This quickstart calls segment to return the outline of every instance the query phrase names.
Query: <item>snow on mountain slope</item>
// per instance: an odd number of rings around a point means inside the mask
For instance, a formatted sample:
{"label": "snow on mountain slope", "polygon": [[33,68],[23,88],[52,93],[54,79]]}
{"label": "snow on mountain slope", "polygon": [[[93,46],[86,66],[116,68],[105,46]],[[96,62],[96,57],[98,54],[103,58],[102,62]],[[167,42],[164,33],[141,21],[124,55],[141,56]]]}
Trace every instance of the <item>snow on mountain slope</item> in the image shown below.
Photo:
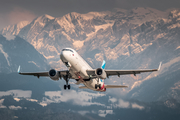
{"label": "snow on mountain slope", "polygon": [[5,57],[8,64],[9,67],[10,65],[10,63],[8,59],[8,54],[5,52],[4,52],[2,44],[0,44],[0,50],[3,55],[4,53],[4,57]]}
{"label": "snow on mountain slope", "polygon": [[16,72],[19,65],[21,65],[22,69],[22,70],[26,71],[41,70],[45,70],[49,67],[45,58],[39,53],[35,50],[33,46],[26,41],[21,38],[17,36],[16,35],[15,39],[10,41],[6,39],[6,38],[1,35],[0,36],[0,72],[3,73],[7,73]]}

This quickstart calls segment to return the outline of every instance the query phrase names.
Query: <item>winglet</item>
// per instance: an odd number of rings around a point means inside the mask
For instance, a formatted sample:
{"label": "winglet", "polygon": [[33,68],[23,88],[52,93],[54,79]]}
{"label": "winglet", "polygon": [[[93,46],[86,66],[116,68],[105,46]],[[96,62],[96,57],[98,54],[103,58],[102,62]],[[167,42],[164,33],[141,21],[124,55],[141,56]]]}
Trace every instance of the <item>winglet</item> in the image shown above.
{"label": "winglet", "polygon": [[105,69],[106,63],[104,59],[101,67],[103,69]]}
{"label": "winglet", "polygon": [[158,68],[158,72],[160,70],[162,63],[161,61]]}
{"label": "winglet", "polygon": [[17,72],[20,73],[20,67],[19,65],[18,70]]}

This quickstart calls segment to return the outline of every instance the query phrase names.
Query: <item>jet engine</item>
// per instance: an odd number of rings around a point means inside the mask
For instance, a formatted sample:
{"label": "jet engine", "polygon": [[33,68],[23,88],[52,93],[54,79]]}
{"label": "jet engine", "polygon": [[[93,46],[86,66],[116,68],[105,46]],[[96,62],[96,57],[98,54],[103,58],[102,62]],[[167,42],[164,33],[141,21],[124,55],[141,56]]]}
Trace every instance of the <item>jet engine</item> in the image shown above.
{"label": "jet engine", "polygon": [[52,69],[49,71],[49,77],[53,80],[59,80],[59,76],[60,76],[58,72],[56,70]]}
{"label": "jet engine", "polygon": [[97,68],[95,72],[95,73],[98,78],[105,79],[107,78],[107,75],[104,69],[101,68]]}

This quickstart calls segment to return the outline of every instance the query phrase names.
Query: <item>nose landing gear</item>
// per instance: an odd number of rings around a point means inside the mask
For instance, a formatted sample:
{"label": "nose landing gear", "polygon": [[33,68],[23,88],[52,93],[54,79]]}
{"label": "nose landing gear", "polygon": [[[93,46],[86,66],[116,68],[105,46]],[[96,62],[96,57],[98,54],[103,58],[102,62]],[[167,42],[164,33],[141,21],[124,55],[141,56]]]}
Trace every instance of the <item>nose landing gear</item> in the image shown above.
{"label": "nose landing gear", "polygon": [[64,85],[64,90],[66,90],[66,88],[70,89],[70,85]]}
{"label": "nose landing gear", "polygon": [[99,86],[99,89],[101,89],[101,84],[99,84],[99,79],[101,78],[96,78],[97,82],[97,84],[95,84],[95,88],[96,90]]}
{"label": "nose landing gear", "polygon": [[99,86],[99,89],[101,89],[101,84],[95,84],[95,88],[96,90]]}
{"label": "nose landing gear", "polygon": [[64,90],[66,90],[66,88],[70,89],[70,85],[68,83],[69,79],[68,75],[66,76],[64,76],[64,80],[66,81],[66,85],[64,85]]}

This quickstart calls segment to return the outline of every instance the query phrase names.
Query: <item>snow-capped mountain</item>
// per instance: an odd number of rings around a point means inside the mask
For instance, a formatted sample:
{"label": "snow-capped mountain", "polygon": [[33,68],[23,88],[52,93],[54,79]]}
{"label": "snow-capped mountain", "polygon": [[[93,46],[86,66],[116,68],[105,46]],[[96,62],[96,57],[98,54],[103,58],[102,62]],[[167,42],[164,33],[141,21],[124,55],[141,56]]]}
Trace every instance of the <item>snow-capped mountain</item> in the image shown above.
{"label": "snow-capped mountain", "polygon": [[[180,43],[179,39],[180,23],[180,11],[176,9],[175,10],[162,12],[152,8],[136,8],[131,10],[115,9],[113,11],[97,12],[90,12],[86,14],[81,14],[74,12],[70,13],[58,18],[55,18],[49,15],[43,15],[24,25],[24,27],[18,27],[18,29],[8,29],[16,27],[10,26],[2,30],[1,33],[5,36],[9,34],[13,35],[17,35],[23,38],[33,45],[35,49],[41,53],[48,61],[51,66],[59,68],[58,63],[60,63],[59,56],[62,48],[66,47],[70,47],[76,50],[88,61],[91,66],[95,68],[99,67],[104,58],[107,62],[107,68],[118,69],[127,69],[150,68],[157,68],[160,61],[163,61],[161,72],[142,74],[137,77],[131,76],[122,76],[119,81],[116,76],[111,78],[105,83],[112,83],[128,85],[130,87],[121,91],[115,90],[117,94],[132,91],[139,86],[145,81],[157,76],[175,72],[175,71],[179,70],[179,63]],[[168,87],[171,92],[175,86],[179,89],[177,81],[173,81],[173,83]],[[61,64],[60,64],[61,68],[65,67]]]}
{"label": "snow-capped mountain", "polygon": [[[21,26],[16,30],[12,29],[19,25],[9,26],[3,29],[1,33],[4,35],[10,34],[14,35],[18,35],[26,40],[30,43],[42,54],[49,60],[49,62],[53,60],[56,61],[59,59],[59,53],[63,47],[71,47],[77,50],[84,51],[80,49],[84,46],[89,48],[88,43],[96,39],[96,41],[92,46],[90,50],[97,48],[93,47],[100,43],[97,41],[102,41],[100,45],[107,41],[111,40],[111,44],[107,43],[106,47],[111,47],[120,39],[124,36],[125,39],[126,37],[125,35],[130,28],[141,24],[147,21],[153,20],[157,20],[158,18],[167,17],[165,12],[163,12],[150,8],[136,8],[129,11],[121,9],[114,9],[113,11],[99,12],[90,12],[86,14],[81,14],[73,12],[63,16],[59,18],[55,18],[46,14],[39,17],[35,19],[30,23],[25,25],[21,22]],[[127,49],[123,50],[123,54],[127,55]],[[109,59],[116,59],[113,54]],[[96,60],[99,60],[96,56]],[[24,25],[26,26],[22,27]],[[87,43],[87,45],[84,44]]]}

